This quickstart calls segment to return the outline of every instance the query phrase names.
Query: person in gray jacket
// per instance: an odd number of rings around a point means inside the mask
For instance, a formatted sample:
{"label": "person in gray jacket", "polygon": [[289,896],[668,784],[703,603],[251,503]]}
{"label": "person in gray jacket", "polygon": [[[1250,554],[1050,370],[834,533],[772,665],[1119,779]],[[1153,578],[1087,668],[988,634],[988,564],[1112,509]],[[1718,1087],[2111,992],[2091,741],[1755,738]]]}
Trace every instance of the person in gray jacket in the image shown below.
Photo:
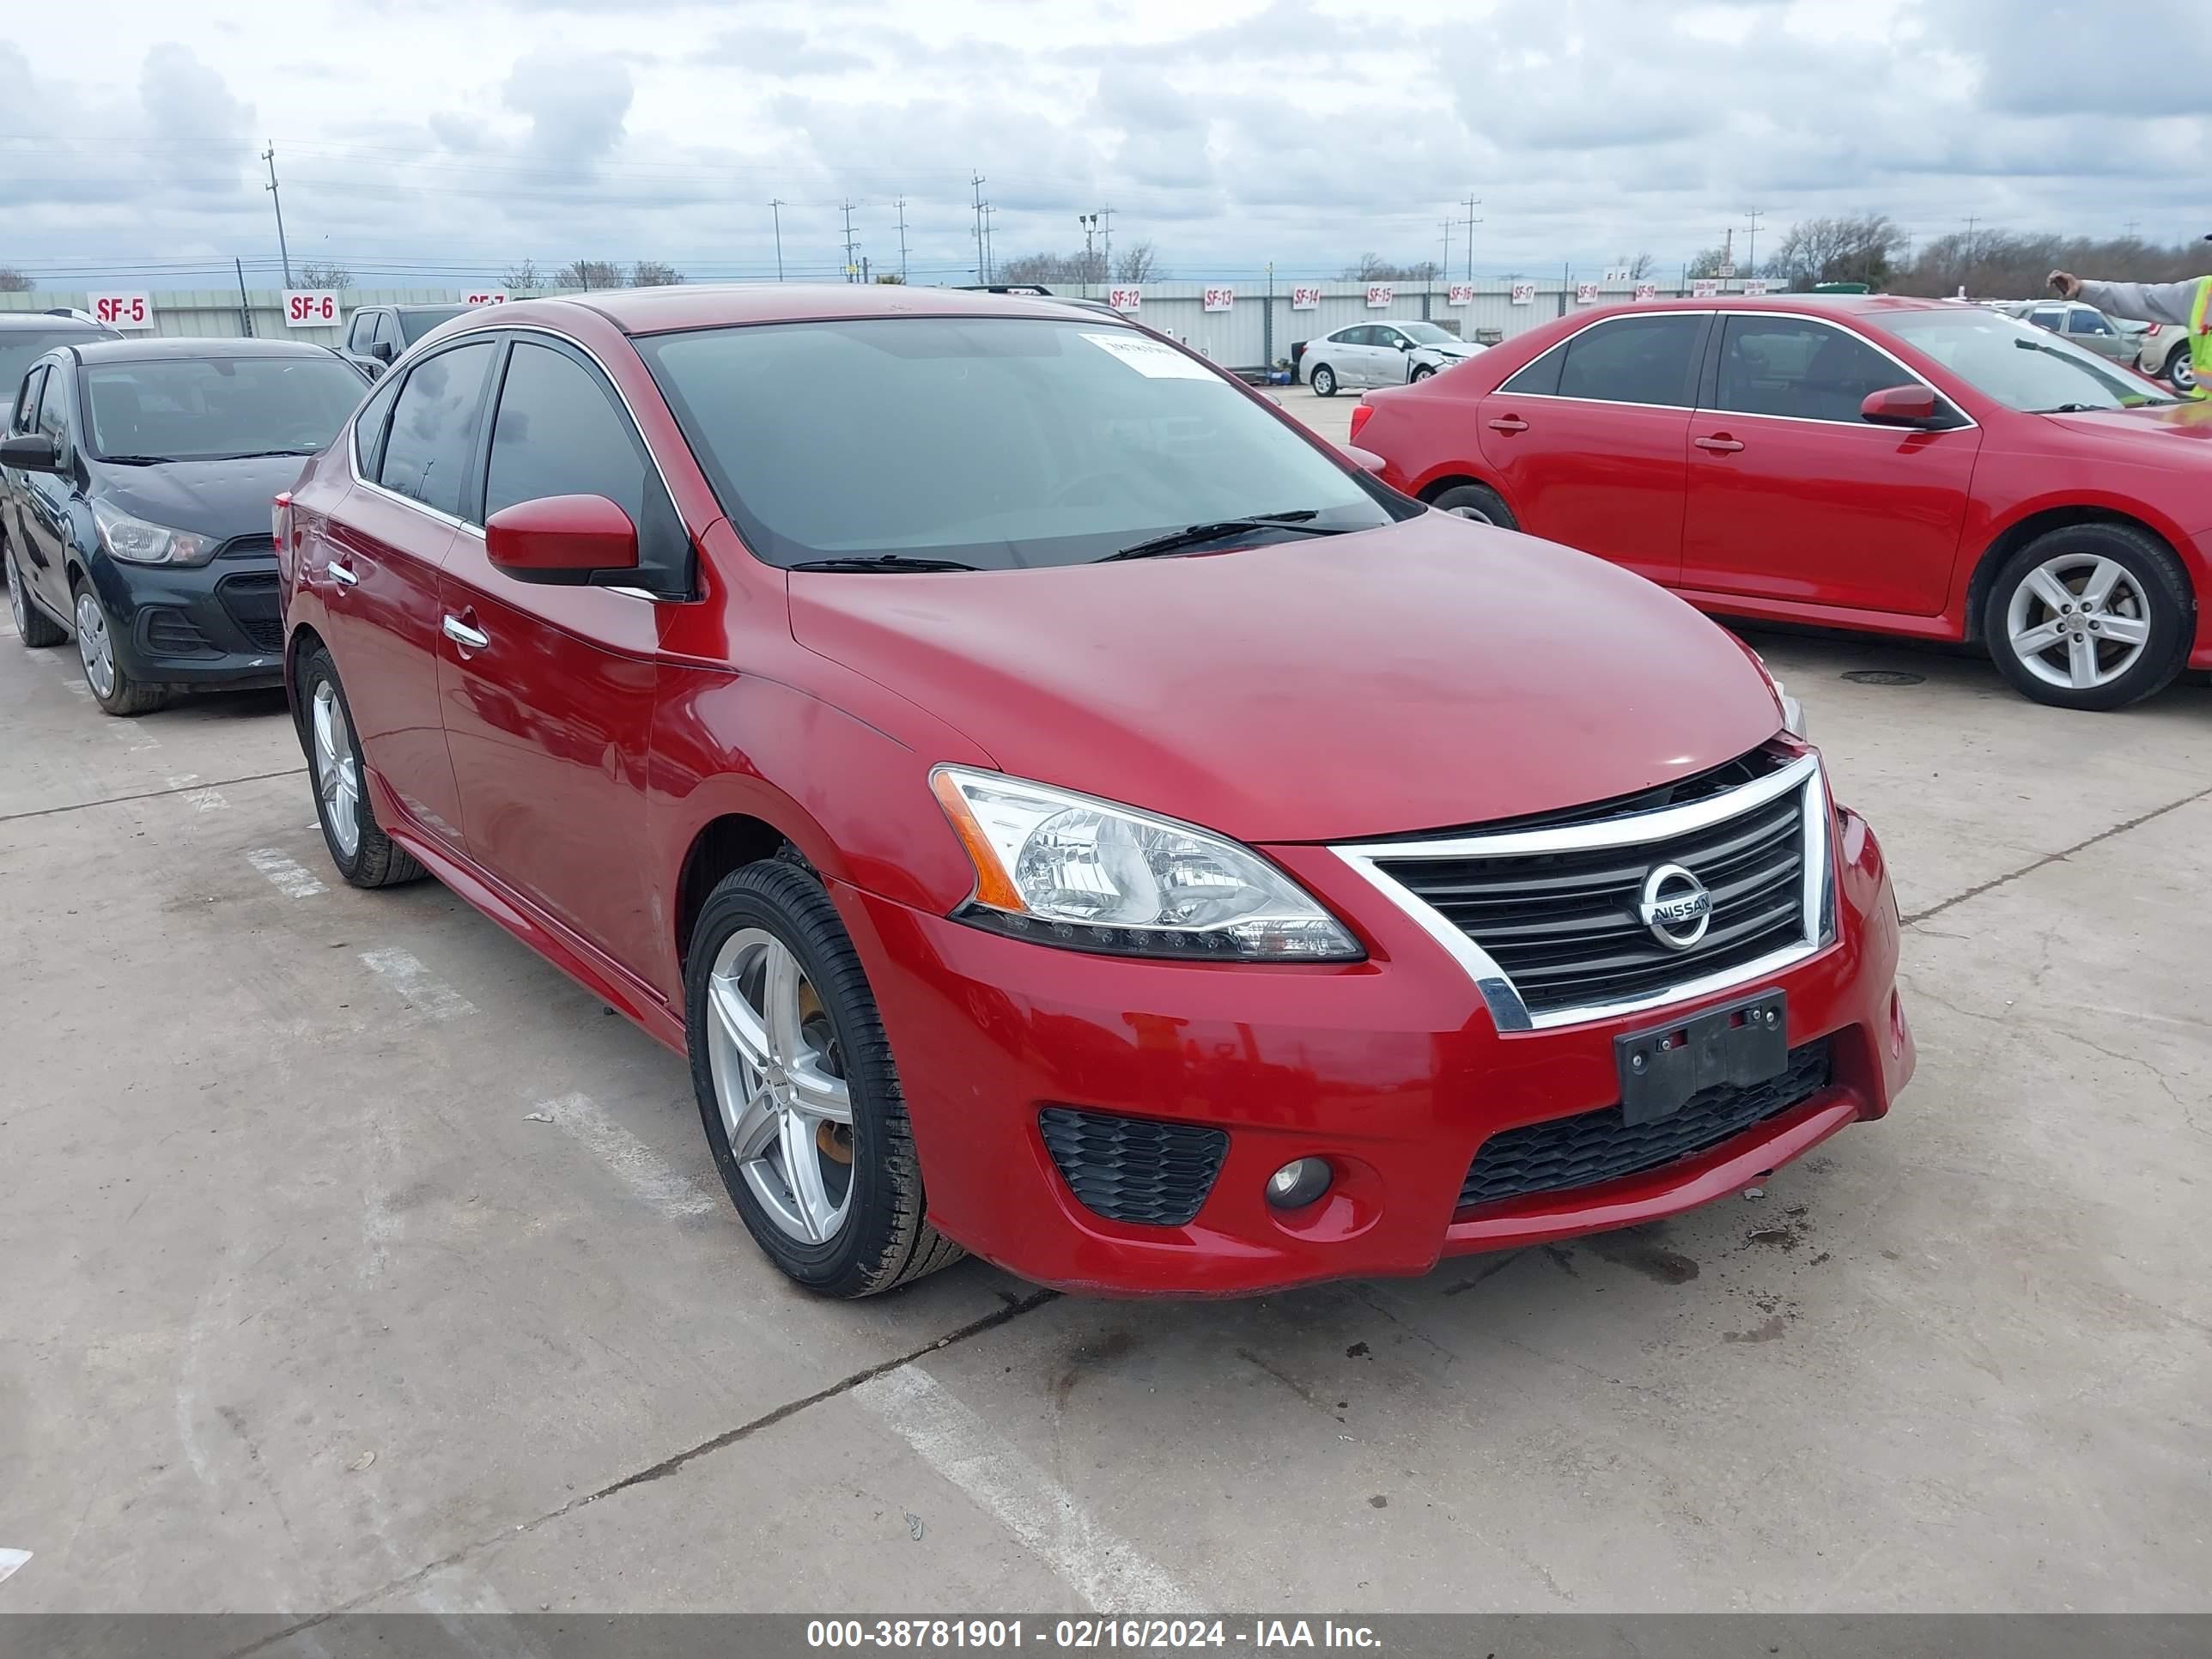
{"label": "person in gray jacket", "polygon": [[2063,299],[2081,301],[2113,317],[2187,328],[2193,384],[2179,388],[2192,398],[2204,398],[2207,381],[2212,379],[2212,317],[2208,317],[2208,307],[2212,307],[2212,275],[2163,284],[2087,280],[2064,270],[2054,270],[2049,276],[2050,287]]}

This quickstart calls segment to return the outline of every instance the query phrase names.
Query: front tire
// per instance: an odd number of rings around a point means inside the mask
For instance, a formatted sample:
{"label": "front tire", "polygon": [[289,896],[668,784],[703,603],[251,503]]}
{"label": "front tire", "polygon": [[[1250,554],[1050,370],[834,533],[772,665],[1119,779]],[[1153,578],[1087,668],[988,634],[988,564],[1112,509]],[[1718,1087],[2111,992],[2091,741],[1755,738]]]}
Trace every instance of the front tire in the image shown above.
{"label": "front tire", "polygon": [[301,735],[314,787],[318,817],[332,863],[349,885],[372,890],[419,879],[428,873],[418,861],[386,835],[377,822],[365,787],[366,769],[350,709],[329,652],[319,647],[310,652],[301,665],[299,683],[305,716]]}
{"label": "front tire", "polygon": [[1411,383],[1418,383],[1432,376],[1437,371],[1431,365],[1419,365],[1413,369],[1410,378]]}
{"label": "front tire", "polygon": [[12,617],[21,645],[27,648],[44,648],[61,643],[67,636],[67,631],[44,613],[28,596],[26,576],[16,562],[12,546],[5,553],[6,571]]}
{"label": "front tire", "polygon": [[1326,398],[1335,396],[1339,383],[1333,369],[1326,364],[1315,366],[1310,378],[1310,387],[1316,396]]}
{"label": "front tire", "polygon": [[791,1279],[823,1296],[850,1299],[884,1291],[958,1261],[962,1250],[929,1225],[919,1161],[890,1046],[858,956],[823,886],[809,870],[783,857],[750,864],[723,878],[707,898],[692,933],[686,975],[686,1024],[696,1094],[709,1145],[736,1209],[763,1251]]}
{"label": "front tire", "polygon": [[88,584],[80,584],[76,591],[75,619],[80,662],[88,686],[104,711],[112,715],[130,719],[157,709],[169,701],[167,687],[138,682],[125,671],[115,649],[112,629],[103,606]]}
{"label": "front tire", "polygon": [[2095,712],[2119,709],[2162,690],[2183,668],[2195,629],[2196,600],[2185,572],[2169,550],[2142,530],[2116,523],[2088,523],[2055,529],[2031,541],[2009,560],[1990,590],[1983,617],[1984,635],[2000,672],[2025,696],[2055,706]]}

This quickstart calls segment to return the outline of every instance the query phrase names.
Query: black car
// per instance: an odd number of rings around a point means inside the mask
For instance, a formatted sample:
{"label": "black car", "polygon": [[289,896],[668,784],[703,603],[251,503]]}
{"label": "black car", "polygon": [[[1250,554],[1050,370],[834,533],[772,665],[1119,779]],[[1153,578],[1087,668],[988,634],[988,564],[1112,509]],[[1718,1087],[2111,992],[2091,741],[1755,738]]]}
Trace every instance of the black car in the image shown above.
{"label": "black car", "polygon": [[[0,313],[0,424],[3,424],[30,364],[46,351],[58,344],[123,337],[118,331],[89,320],[55,313]],[[0,550],[5,550],[9,514],[0,507]]]}
{"label": "black car", "polygon": [[424,335],[441,324],[462,314],[466,308],[459,305],[404,304],[363,306],[351,313],[342,353],[374,377]]}
{"label": "black car", "polygon": [[145,338],[61,345],[36,360],[27,374],[0,448],[0,520],[6,522],[10,600],[20,641],[29,648],[58,644],[74,633],[89,688],[108,714],[134,715],[160,706],[177,687],[280,684],[282,630],[271,526],[271,498],[298,478],[304,459],[327,445],[363,395],[368,377],[328,347],[258,339]]}

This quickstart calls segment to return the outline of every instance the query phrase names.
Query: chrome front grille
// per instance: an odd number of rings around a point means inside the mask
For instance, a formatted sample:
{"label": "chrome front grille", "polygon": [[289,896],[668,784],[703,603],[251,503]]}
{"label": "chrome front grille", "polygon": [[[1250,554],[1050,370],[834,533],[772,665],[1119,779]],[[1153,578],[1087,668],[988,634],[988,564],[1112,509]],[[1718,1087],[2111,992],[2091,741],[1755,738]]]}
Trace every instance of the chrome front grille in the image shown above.
{"label": "chrome front grille", "polygon": [[[1819,948],[1827,914],[1829,871],[1827,798],[1817,760],[1807,755],[1759,773],[1739,761],[1723,771],[1751,780],[1653,810],[1624,811],[1618,801],[1591,807],[1579,818],[1550,815],[1540,824],[1337,847],[1338,854],[1413,916],[1470,970],[1502,1030],[1548,1027],[1683,1000],[1773,972]],[[1640,908],[1649,896],[1675,897],[1703,890],[1709,909],[1704,924],[1654,922]]]}

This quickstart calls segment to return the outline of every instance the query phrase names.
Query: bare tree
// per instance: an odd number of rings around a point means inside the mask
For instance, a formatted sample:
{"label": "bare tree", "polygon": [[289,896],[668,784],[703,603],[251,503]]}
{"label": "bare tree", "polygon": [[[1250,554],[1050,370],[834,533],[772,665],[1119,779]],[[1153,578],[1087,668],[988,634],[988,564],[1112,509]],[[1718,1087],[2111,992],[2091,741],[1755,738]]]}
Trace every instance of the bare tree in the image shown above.
{"label": "bare tree", "polygon": [[297,274],[298,283],[302,289],[343,290],[352,288],[354,276],[349,269],[334,262],[311,262],[300,266]]}
{"label": "bare tree", "polygon": [[532,259],[526,258],[507,268],[503,276],[504,286],[511,292],[529,292],[536,290],[543,285],[539,270]]}
{"label": "bare tree", "polygon": [[877,274],[872,280],[876,285],[905,285],[908,279],[898,272]]}
{"label": "bare tree", "polygon": [[640,260],[633,265],[630,279],[631,287],[645,287],[678,285],[684,281],[684,275],[671,265],[660,261]]}
{"label": "bare tree", "polygon": [[1125,248],[1115,262],[1114,276],[1116,281],[1133,283],[1164,279],[1166,274],[1161,264],[1156,246],[1149,240],[1136,242]]}
{"label": "bare tree", "polygon": [[1887,214],[1869,213],[1804,220],[1794,224],[1765,267],[1765,275],[1783,279],[1802,292],[1823,283],[1858,282],[1876,288],[1886,286],[1910,238]]}
{"label": "bare tree", "polygon": [[1651,276],[1656,270],[1655,256],[1648,251],[1638,252],[1632,260],[1624,259],[1623,264],[1626,266],[1630,280],[1633,282],[1642,282]]}
{"label": "bare tree", "polygon": [[1998,298],[2032,298],[2045,294],[2047,274],[2055,268],[2105,279],[2166,282],[2197,277],[2212,267],[2202,244],[2148,245],[2136,238],[2096,239],[1977,229],[1933,239],[1921,247],[1912,263],[1892,284],[1897,292],[1928,295],[1951,295],[1963,286],[1972,296]]}
{"label": "bare tree", "polygon": [[1370,251],[1363,254],[1357,262],[1344,268],[1341,273],[1342,280],[1365,282],[1430,281],[1440,275],[1440,267],[1435,260],[1425,260],[1410,264],[1395,264]]}
{"label": "bare tree", "polygon": [[560,270],[554,278],[554,285],[589,289],[610,289],[624,286],[622,268],[613,261],[580,259]]}
{"label": "bare tree", "polygon": [[1722,246],[1717,245],[1697,252],[1687,264],[1686,274],[1692,278],[1706,278],[1717,276],[1728,258],[1727,250]]}
{"label": "bare tree", "polygon": [[0,266],[0,292],[29,292],[33,287],[32,280],[19,270],[10,267]]}

